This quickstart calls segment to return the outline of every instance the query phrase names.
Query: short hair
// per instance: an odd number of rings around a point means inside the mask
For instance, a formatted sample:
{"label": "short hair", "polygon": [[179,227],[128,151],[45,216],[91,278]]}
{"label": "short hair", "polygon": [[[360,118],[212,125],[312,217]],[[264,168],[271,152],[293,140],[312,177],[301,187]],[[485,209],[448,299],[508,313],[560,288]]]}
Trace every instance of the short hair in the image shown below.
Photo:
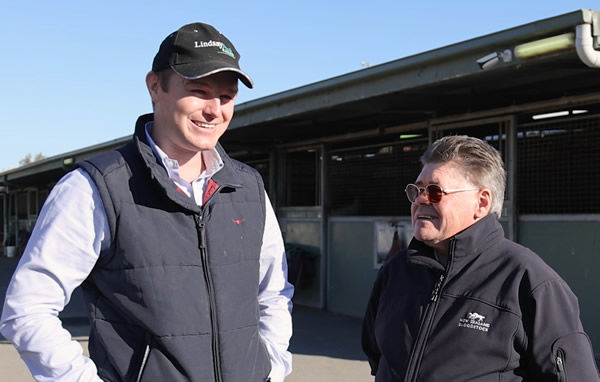
{"label": "short hair", "polygon": [[432,143],[421,157],[421,162],[424,166],[430,163],[444,163],[453,162],[463,174],[468,181],[477,187],[491,189],[492,203],[490,212],[495,214],[500,218],[503,204],[506,181],[506,175],[501,155],[496,149],[485,141],[477,138],[464,135],[454,135],[441,138]]}
{"label": "short hair", "polygon": [[[170,78],[175,73],[172,69],[168,68],[167,69],[161,70],[157,72],[154,72],[158,79],[160,88],[165,92],[168,92]],[[151,101],[153,111],[155,110],[155,106],[154,102]]]}
{"label": "short hair", "polygon": [[167,92],[169,87],[169,83],[171,76],[175,73],[172,69],[168,68],[167,69],[161,70],[157,72],[155,72],[158,78],[160,86],[163,91]]}

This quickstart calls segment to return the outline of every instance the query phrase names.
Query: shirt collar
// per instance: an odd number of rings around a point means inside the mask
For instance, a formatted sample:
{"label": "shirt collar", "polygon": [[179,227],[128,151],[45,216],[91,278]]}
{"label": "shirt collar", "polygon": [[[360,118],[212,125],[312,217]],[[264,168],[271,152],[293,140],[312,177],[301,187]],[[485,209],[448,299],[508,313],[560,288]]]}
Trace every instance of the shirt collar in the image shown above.
{"label": "shirt collar", "polygon": [[[150,134],[154,126],[153,121],[148,121],[145,126],[145,132],[147,140],[156,157],[161,161],[171,179],[179,179],[179,165],[177,160],[169,158],[167,154],[155,143]],[[204,163],[205,169],[199,177],[200,178],[210,178],[220,170],[224,165],[222,158],[215,148],[210,150],[202,151],[202,158]]]}

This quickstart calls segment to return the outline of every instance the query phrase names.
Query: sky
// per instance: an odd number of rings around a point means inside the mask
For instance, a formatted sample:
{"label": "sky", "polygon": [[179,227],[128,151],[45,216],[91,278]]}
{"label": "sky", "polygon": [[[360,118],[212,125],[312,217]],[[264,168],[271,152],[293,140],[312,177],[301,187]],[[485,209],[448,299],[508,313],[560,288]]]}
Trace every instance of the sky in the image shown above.
{"label": "sky", "polygon": [[36,1],[3,1],[0,6],[0,172],[19,166],[19,162],[28,155],[49,157],[131,135],[138,116],[152,111],[144,78],[160,43],[166,36],[185,24],[198,21],[212,24],[231,40],[241,55],[240,67],[254,79],[255,88],[251,90],[241,85],[237,100],[238,104],[363,69],[367,65],[377,65],[521,25],[585,8],[600,9],[592,0],[415,1],[399,0],[340,1],[336,0],[268,1],[256,0],[217,2],[182,0],[178,1],[130,0],[78,1],[72,0]]}

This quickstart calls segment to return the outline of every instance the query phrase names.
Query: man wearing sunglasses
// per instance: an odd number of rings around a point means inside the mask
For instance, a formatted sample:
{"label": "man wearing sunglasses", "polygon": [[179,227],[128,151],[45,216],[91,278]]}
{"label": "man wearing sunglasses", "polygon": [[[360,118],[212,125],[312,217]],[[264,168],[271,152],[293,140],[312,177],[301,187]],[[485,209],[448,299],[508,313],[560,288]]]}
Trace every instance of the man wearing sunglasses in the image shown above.
{"label": "man wearing sunglasses", "polygon": [[480,139],[464,136],[448,136],[435,141],[421,157],[423,168],[414,184],[407,185],[405,191],[410,202],[414,237],[408,249],[392,257],[379,271],[364,318],[362,344],[376,382],[395,381],[473,381],[600,381],[590,342],[582,327],[577,298],[559,275],[530,250],[505,238],[499,219],[501,213],[506,179],[501,156],[493,147]]}

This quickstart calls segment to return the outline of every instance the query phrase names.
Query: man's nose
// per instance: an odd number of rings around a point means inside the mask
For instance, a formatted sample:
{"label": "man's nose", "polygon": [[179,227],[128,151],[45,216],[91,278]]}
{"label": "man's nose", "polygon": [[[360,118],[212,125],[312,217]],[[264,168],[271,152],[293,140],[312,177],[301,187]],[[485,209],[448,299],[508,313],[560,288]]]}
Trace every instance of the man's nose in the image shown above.
{"label": "man's nose", "polygon": [[429,201],[429,196],[426,190],[418,190],[420,191],[415,199],[415,204],[431,204],[430,199]]}
{"label": "man's nose", "polygon": [[220,99],[216,97],[214,98],[205,99],[204,110],[205,113],[214,117],[218,116],[220,112],[221,104]]}

